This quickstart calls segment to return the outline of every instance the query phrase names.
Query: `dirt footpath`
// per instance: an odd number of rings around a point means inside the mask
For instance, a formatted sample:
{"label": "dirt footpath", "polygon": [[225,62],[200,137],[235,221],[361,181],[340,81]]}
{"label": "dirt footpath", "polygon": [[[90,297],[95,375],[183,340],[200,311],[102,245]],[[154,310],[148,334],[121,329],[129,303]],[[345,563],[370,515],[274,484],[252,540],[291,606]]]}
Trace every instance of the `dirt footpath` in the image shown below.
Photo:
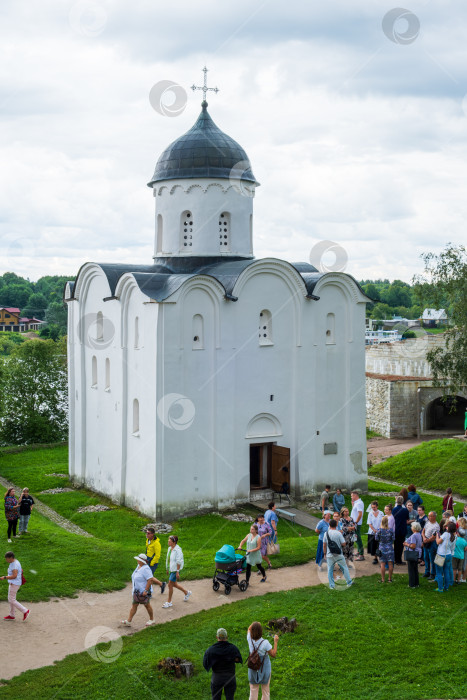
{"label": "dirt footpath", "polygon": [[[81,652],[100,642],[113,642],[103,647],[102,656],[108,660],[119,653],[121,646],[120,637],[132,634],[144,629],[148,617],[145,609],[141,605],[130,628],[123,627],[118,623],[128,615],[131,603],[131,585],[122,590],[105,594],[82,592],[76,599],[64,598],[26,605],[27,586],[19,593],[18,600],[32,610],[27,621],[23,623],[21,615],[11,622],[0,619],[4,639],[8,639],[8,644],[3,644],[1,677],[8,679],[30,669],[52,664],[70,654]],[[173,598],[174,608],[164,609],[160,606],[167,600],[167,593],[161,596],[158,587],[153,596],[152,603],[157,623],[164,623],[181,617],[267,593],[327,583],[327,571],[325,565],[320,573],[315,563],[311,562],[304,565],[268,571],[267,583],[260,583],[260,577],[253,572],[248,590],[242,594],[236,585],[229,596],[225,596],[223,585],[217,593],[212,590],[212,579],[193,581],[182,581],[182,585],[192,591],[189,601],[184,603],[182,592],[175,590]],[[356,562],[355,567],[350,569],[352,578],[377,573],[377,568],[371,564],[371,557],[362,562]],[[8,614],[8,605],[3,601],[0,607],[2,612],[1,617]],[[218,626],[222,626],[222,616],[220,612]],[[90,653],[96,659],[96,652],[91,649]]]}
{"label": "dirt footpath", "polygon": [[372,438],[367,441],[368,458],[371,460],[372,464],[376,464],[392,456],[399,454],[420,444],[427,439],[407,438],[397,438],[391,439],[380,437],[376,438]]}

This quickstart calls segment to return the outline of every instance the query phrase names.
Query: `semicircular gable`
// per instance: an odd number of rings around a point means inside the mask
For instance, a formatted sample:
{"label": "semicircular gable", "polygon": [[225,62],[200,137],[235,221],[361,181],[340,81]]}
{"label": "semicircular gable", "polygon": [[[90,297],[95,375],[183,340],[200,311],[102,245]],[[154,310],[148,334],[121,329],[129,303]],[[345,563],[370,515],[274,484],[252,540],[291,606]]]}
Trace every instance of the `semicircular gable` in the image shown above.
{"label": "semicircular gable", "polygon": [[248,424],[245,437],[250,438],[277,437],[283,434],[280,422],[275,416],[269,413],[260,413],[253,417]]}
{"label": "semicircular gable", "polygon": [[241,272],[237,279],[232,293],[236,296],[240,295],[243,288],[248,281],[252,277],[266,272],[280,277],[287,285],[294,295],[298,292],[305,297],[307,296],[307,290],[303,279],[294,267],[288,262],[273,258],[266,258],[253,262]]}

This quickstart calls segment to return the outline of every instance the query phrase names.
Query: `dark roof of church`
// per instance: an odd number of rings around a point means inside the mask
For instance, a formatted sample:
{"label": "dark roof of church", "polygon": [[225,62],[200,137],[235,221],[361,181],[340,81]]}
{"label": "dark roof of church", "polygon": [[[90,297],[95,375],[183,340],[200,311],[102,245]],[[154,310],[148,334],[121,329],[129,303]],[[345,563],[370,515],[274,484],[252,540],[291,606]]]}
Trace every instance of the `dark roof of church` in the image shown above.
{"label": "dark roof of church", "polygon": [[156,182],[184,178],[216,178],[245,181],[258,184],[253,174],[247,154],[238,143],[219,129],[210,116],[207,110],[207,103],[203,102],[201,112],[196,122],[191,129],[168,146],[158,159],[153,176],[147,186],[152,187]]}
{"label": "dark roof of church", "polygon": [[[248,266],[257,261],[253,258],[229,257],[188,257],[181,257],[159,258],[156,264],[148,265],[108,264],[104,263],[99,265],[107,277],[112,297],[114,295],[120,277],[126,273],[132,273],[141,291],[150,298],[158,302],[163,302],[182,286],[184,282],[190,278],[201,275],[213,277],[222,285],[225,291],[225,295],[228,299],[237,300],[232,295],[234,287],[240,275]],[[319,299],[313,295],[313,290],[318,281],[324,275],[309,263],[287,263],[300,274],[304,281],[307,291],[307,297]],[[75,284],[71,288],[71,298],[74,298]]]}

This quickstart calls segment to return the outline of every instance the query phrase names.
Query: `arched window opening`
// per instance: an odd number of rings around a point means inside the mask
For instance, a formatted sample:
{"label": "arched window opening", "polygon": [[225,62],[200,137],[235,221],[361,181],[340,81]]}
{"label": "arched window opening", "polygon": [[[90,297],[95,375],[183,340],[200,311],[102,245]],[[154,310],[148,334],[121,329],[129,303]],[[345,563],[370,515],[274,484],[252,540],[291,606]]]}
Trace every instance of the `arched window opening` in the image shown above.
{"label": "arched window opening", "polygon": [[133,434],[135,435],[139,434],[140,427],[139,426],[139,402],[136,398],[133,401]]}
{"label": "arched window opening", "polygon": [[192,329],[192,349],[195,350],[204,349],[204,321],[202,315],[197,314],[193,316]]}
{"label": "arched window opening", "polygon": [[332,313],[328,313],[326,320],[326,334],[325,341],[327,345],[331,345],[335,344],[335,315]]}
{"label": "arched window opening", "polygon": [[98,380],[97,364],[97,360],[96,356],[92,356],[92,381],[91,385],[93,388],[97,388]]}
{"label": "arched window opening", "polygon": [[96,340],[101,341],[104,339],[104,321],[102,312],[98,311],[100,312],[97,312],[96,321]]}
{"label": "arched window opening", "polygon": [[157,219],[156,243],[156,254],[161,253],[163,245],[163,218],[161,214],[158,214]]}
{"label": "arched window opening", "polygon": [[134,338],[134,347],[139,349],[140,345],[139,322],[139,317],[135,317]]}
{"label": "arched window opening", "polygon": [[186,249],[192,247],[193,243],[193,231],[194,223],[192,213],[189,211],[183,211],[181,218],[181,248]]}
{"label": "arched window opening", "polygon": [[226,212],[222,212],[219,216],[218,222],[219,230],[219,240],[220,252],[227,252],[230,248],[230,213]]}
{"label": "arched window opening", "polygon": [[110,390],[110,362],[109,358],[106,358],[105,365],[105,390],[108,391]]}
{"label": "arched window opening", "polygon": [[272,316],[270,311],[264,308],[259,315],[259,345],[263,346],[266,345],[273,345],[272,334]]}

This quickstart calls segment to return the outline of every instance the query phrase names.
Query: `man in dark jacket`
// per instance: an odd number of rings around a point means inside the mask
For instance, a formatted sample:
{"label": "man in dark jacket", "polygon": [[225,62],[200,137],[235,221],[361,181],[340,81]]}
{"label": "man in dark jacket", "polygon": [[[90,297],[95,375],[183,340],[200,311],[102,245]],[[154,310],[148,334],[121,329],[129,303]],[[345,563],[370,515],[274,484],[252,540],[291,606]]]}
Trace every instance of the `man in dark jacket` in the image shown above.
{"label": "man in dark jacket", "polygon": [[391,511],[395,521],[395,537],[394,546],[395,564],[401,565],[406,563],[402,561],[403,543],[407,534],[407,526],[409,519],[409,511],[404,505],[404,500],[402,496],[398,496],[396,499],[397,506]]}
{"label": "man in dark jacket", "polygon": [[234,645],[227,641],[227,631],[223,628],[217,629],[217,642],[207,649],[204,655],[203,661],[203,665],[207,672],[212,669],[211,690],[213,700],[221,700],[222,694],[222,690],[224,690],[226,700],[234,700],[236,686],[235,663],[243,663],[241,654],[238,648]]}

